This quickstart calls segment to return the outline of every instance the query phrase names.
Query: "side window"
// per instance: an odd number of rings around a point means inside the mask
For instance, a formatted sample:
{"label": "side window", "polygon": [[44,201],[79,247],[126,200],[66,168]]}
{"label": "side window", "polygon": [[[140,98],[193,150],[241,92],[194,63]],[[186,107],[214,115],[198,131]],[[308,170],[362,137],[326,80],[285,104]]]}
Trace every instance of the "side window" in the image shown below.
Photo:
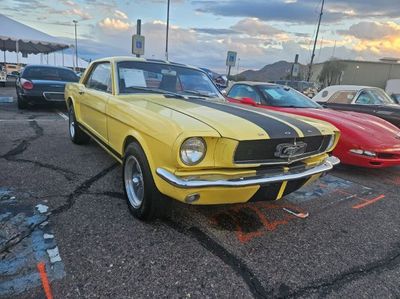
{"label": "side window", "polygon": [[238,95],[240,91],[241,85],[237,85],[233,86],[230,90],[228,94],[229,97],[234,98],[238,98]]}
{"label": "side window", "polygon": [[105,92],[111,93],[112,92],[111,75],[111,70],[110,63],[106,62],[107,63],[100,63],[94,66],[94,67],[85,84],[87,88],[98,90]]}
{"label": "side window", "polygon": [[355,96],[356,92],[354,91],[338,91],[333,94],[327,102],[329,103],[346,104],[351,104]]}
{"label": "side window", "polygon": [[241,98],[245,97],[253,99],[256,103],[260,104],[261,100],[260,97],[254,88],[250,86],[243,86],[242,91],[242,93]]}
{"label": "side window", "polygon": [[371,95],[369,91],[364,91],[366,90],[362,91],[361,91],[355,103],[358,104],[362,105],[366,105],[377,104],[374,97]]}

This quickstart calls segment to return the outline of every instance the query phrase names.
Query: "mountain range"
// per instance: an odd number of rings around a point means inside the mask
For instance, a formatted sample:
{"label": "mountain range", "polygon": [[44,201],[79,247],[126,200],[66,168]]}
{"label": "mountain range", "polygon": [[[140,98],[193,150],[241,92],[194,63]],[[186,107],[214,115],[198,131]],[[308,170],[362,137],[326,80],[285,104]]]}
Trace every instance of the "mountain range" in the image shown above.
{"label": "mountain range", "polygon": [[[247,70],[242,72],[235,76],[241,80],[252,81],[272,81],[289,78],[292,66],[292,62],[283,61],[280,61],[267,65],[262,68],[258,70]],[[306,73],[307,65],[300,65],[300,79]]]}

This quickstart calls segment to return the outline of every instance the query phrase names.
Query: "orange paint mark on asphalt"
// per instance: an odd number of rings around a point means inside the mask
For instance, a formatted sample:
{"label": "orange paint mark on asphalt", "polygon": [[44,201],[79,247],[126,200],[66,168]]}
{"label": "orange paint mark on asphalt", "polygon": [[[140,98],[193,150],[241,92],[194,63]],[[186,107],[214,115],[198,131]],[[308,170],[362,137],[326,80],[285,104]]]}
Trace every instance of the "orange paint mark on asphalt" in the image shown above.
{"label": "orange paint mark on asphalt", "polygon": [[45,264],[44,262],[41,262],[37,264],[37,268],[39,272],[42,283],[43,288],[46,296],[46,299],[53,299],[49,281],[47,276]]}
{"label": "orange paint mark on asphalt", "polygon": [[368,200],[362,200],[362,202],[352,207],[354,209],[359,209],[374,203],[386,197],[384,196],[386,195],[381,194],[383,195],[380,195],[372,199]]}
{"label": "orange paint mark on asphalt", "polygon": [[[257,230],[253,231],[246,231],[248,227],[243,227],[243,223],[241,223],[240,219],[232,217],[233,222],[235,235],[237,239],[240,243],[244,244],[250,241],[255,238],[264,235],[268,231],[270,232],[276,230],[279,226],[284,225],[289,223],[289,221],[296,218],[295,216],[283,212],[283,207],[296,210],[301,210],[300,208],[290,204],[280,205],[282,204],[275,204],[260,202],[255,205],[239,205],[230,209],[231,212],[235,212],[230,215],[238,215],[242,209],[249,209],[254,212],[256,217],[255,220],[259,221],[262,225]],[[276,210],[282,211],[280,214],[277,214],[280,219],[270,219],[265,213]],[[215,215],[210,219],[212,224],[217,224],[216,217],[219,215]]]}

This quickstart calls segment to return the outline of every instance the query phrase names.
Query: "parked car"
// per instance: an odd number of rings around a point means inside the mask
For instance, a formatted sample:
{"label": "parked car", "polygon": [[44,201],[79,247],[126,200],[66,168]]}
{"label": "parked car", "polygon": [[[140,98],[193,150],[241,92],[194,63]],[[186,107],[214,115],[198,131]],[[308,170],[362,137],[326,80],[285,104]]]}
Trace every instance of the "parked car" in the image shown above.
{"label": "parked car", "polygon": [[4,68],[2,67],[0,67],[0,86],[5,87],[7,82],[7,74]]}
{"label": "parked car", "polygon": [[398,104],[400,104],[400,79],[391,79],[386,82],[385,92]]}
{"label": "parked car", "polygon": [[352,112],[345,112],[326,109],[300,93],[291,88],[269,83],[251,82],[240,82],[233,85],[228,93],[229,101],[277,111],[290,113],[307,117],[310,117],[331,123],[339,129],[341,133],[341,137],[337,146],[333,151],[333,155],[338,157],[342,163],[364,167],[377,168],[400,165],[400,130],[396,127],[380,118],[370,115]]}
{"label": "parked car", "polygon": [[29,105],[40,104],[54,102],[64,102],[64,89],[67,82],[78,82],[79,78],[73,71],[67,68],[42,65],[28,65],[23,70],[21,74],[16,81],[17,104],[19,109],[25,109]]}
{"label": "parked car", "polygon": [[229,105],[204,71],[181,64],[149,61],[130,57],[114,57],[93,61],[79,82],[66,85],[65,98],[69,113],[69,132],[72,143],[83,144],[92,138],[122,164],[122,176],[127,203],[133,215],[141,219],[149,219],[165,200],[162,195],[190,204],[216,204],[243,203],[252,200],[274,200],[294,191],[330,169],[338,163],[338,159],[327,154],[334,148],[339,136],[338,130],[331,125],[313,120],[303,120],[276,113],[273,117],[244,109],[240,106]]}
{"label": "parked car", "polygon": [[370,114],[382,118],[400,128],[400,106],[381,89],[380,88],[364,86],[344,85],[336,85],[327,87],[320,91],[313,99],[315,101],[326,107],[337,110],[352,111]]}

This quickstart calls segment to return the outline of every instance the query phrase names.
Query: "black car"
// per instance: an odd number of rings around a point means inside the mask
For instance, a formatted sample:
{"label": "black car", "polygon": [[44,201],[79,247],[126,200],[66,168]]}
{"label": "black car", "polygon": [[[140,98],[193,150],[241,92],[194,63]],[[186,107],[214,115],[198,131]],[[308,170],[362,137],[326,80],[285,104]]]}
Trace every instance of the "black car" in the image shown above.
{"label": "black car", "polygon": [[352,111],[369,114],[379,117],[387,121],[400,128],[400,106],[381,89],[379,88],[362,86],[346,85],[339,85],[335,86],[329,86],[320,91],[313,99],[315,101],[325,107],[330,108],[335,110]]}
{"label": "black car", "polygon": [[17,104],[19,109],[25,109],[28,105],[41,104],[53,102],[64,102],[64,91],[66,83],[71,82],[78,82],[79,78],[73,71],[67,68],[42,65],[27,65],[24,69],[16,81]]}

